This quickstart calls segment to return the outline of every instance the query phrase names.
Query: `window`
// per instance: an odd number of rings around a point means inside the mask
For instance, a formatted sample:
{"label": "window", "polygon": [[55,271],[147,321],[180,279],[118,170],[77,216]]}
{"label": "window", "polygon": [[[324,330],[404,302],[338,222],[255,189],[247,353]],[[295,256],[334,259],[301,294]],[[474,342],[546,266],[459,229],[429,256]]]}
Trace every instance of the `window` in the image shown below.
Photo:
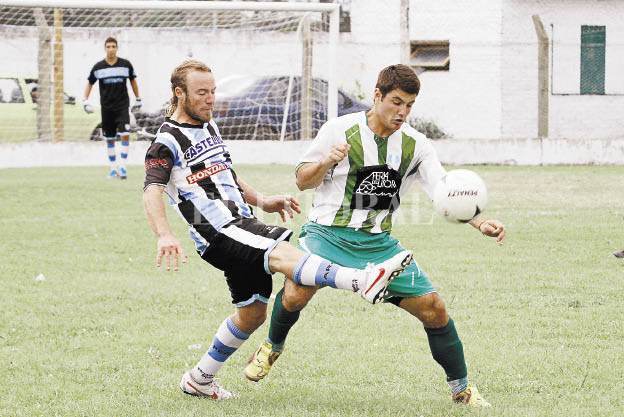
{"label": "window", "polygon": [[449,40],[445,40],[441,41],[410,41],[410,65],[417,70],[421,70],[448,71],[450,67]]}
{"label": "window", "polygon": [[605,57],[606,35],[606,26],[589,26],[583,25],[581,28],[581,59],[580,94],[605,94]]}

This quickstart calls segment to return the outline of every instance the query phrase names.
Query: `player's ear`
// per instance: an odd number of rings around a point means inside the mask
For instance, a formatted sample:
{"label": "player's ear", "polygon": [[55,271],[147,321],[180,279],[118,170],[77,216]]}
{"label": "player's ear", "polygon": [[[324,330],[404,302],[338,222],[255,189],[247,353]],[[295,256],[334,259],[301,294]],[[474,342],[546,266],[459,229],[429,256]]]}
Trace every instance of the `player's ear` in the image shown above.
{"label": "player's ear", "polygon": [[381,92],[379,88],[375,88],[374,93],[373,99],[373,103],[375,104],[379,101],[381,101],[382,96]]}
{"label": "player's ear", "polygon": [[184,93],[183,89],[177,86],[176,86],[174,91],[176,96],[178,99],[183,97]]}

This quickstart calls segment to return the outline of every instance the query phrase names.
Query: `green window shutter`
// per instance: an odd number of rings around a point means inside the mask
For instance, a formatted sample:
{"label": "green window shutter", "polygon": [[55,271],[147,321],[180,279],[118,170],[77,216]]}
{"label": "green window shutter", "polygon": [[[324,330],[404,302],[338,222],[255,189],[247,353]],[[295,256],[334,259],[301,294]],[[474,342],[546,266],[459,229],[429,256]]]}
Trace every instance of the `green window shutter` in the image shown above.
{"label": "green window shutter", "polygon": [[580,94],[605,94],[605,64],[606,26],[591,26],[583,25],[581,28],[581,61]]}

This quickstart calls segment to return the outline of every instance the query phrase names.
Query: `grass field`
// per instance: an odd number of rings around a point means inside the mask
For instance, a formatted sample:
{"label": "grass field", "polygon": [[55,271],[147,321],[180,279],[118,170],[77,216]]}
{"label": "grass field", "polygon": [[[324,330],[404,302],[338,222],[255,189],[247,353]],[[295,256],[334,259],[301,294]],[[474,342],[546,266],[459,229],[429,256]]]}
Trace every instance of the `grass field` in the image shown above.
{"label": "grass field", "polygon": [[[176,275],[154,269],[155,241],[146,224],[141,204],[142,169],[132,167],[128,182],[105,181],[105,168],[21,169],[0,171],[0,300],[0,416],[469,416],[624,416],[624,325],[624,261],[614,258],[610,252],[624,248],[624,169],[620,167],[474,167],[489,184],[491,200],[488,212],[508,226],[508,241],[500,248],[468,226],[450,225],[433,216],[421,192],[404,203],[411,224],[400,224],[395,233],[426,270],[446,300],[464,344],[471,378],[494,408],[478,412],[451,404],[443,372],[430,356],[426,335],[417,321],[391,305],[370,306],[353,294],[325,289],[316,296],[291,334],[287,349],[268,378],[257,385],[245,381],[241,372],[247,358],[266,335],[268,322],[233,356],[219,375],[225,387],[241,394],[236,401],[217,403],[182,395],[177,386],[181,374],[203,354],[222,319],[232,311],[227,287],[219,272],[196,257],[180,219],[169,216],[191,259]],[[294,191],[292,167],[242,166],[238,173],[264,193]],[[303,218],[290,225],[297,230]],[[283,279],[275,277],[276,289]]]}

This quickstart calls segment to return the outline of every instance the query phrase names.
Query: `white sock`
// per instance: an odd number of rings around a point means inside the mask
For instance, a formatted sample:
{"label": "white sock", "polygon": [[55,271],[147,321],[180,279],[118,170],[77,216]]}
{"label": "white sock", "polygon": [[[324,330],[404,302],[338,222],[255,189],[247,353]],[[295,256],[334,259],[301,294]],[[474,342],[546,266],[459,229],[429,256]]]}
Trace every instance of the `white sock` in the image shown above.
{"label": "white sock", "polygon": [[211,381],[216,373],[220,370],[226,360],[248,339],[249,335],[236,327],[229,316],[221,324],[214,338],[211,346],[197,364],[191,371],[192,378],[200,383],[207,383]]}
{"label": "white sock", "polygon": [[359,290],[364,284],[366,274],[364,270],[345,267],[338,265],[316,255],[310,254],[306,254],[295,267],[293,277],[293,281],[300,285],[315,286],[329,286],[333,288],[348,290],[355,292]]}

